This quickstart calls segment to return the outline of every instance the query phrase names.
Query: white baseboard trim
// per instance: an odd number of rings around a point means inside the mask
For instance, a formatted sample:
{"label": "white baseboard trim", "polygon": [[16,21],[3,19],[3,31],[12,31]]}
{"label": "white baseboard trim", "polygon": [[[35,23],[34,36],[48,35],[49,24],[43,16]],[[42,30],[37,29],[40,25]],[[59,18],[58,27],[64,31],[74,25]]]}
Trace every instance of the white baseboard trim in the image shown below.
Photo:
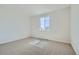
{"label": "white baseboard trim", "polygon": [[33,37],[31,38],[36,38],[48,40],[59,42],[63,43],[70,44],[69,42],[65,42],[56,40],[48,39],[36,37],[31,36]]}
{"label": "white baseboard trim", "polygon": [[3,44],[16,41],[19,40],[20,40],[31,37],[32,36],[23,36],[25,37],[21,37],[16,39],[13,39],[9,40],[11,39],[4,41],[0,42],[0,44]]}

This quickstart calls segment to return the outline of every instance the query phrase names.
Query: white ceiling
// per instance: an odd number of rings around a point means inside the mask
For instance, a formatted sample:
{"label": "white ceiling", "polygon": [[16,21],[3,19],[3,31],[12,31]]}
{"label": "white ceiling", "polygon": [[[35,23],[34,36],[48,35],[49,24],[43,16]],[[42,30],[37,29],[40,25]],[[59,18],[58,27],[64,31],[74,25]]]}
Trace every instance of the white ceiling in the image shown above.
{"label": "white ceiling", "polygon": [[67,4],[18,4],[14,5],[16,4],[12,5],[8,4],[9,5],[3,4],[5,5],[0,5],[0,10],[3,10],[4,8],[4,13],[6,11],[15,12],[23,14],[23,13],[28,16],[38,15],[41,14],[53,11],[63,8],[69,7],[69,5]]}

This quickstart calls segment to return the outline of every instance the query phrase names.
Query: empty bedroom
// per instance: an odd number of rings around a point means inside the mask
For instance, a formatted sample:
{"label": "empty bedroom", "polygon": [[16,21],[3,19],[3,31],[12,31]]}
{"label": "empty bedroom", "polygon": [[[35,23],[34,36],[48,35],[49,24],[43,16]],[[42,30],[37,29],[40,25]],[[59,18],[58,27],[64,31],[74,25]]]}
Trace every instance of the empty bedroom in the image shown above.
{"label": "empty bedroom", "polygon": [[79,16],[78,18],[79,12],[79,5],[77,4],[78,5],[66,4],[0,4],[0,55],[75,55],[79,54],[79,45],[78,47],[79,42],[78,38],[79,38],[78,34],[79,32],[78,33],[79,25],[78,27],[79,23],[78,24],[79,20]]}

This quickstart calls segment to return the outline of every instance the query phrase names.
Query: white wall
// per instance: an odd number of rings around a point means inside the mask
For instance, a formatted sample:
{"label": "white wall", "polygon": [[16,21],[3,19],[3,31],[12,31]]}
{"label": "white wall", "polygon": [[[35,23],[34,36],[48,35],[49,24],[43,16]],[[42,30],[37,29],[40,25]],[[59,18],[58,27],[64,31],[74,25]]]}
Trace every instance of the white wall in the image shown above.
{"label": "white wall", "polygon": [[79,55],[79,5],[71,5],[71,43],[77,55],[78,53]]}
{"label": "white wall", "polygon": [[[28,17],[26,17],[28,16],[24,14],[23,15],[21,11],[20,13],[15,10],[17,9],[12,9],[8,7],[7,9],[7,7],[5,8],[0,7],[0,44],[5,43],[12,41],[14,41],[20,39],[26,38],[30,36],[30,21]],[[18,9],[18,11],[19,11],[19,10]]]}
{"label": "white wall", "polygon": [[[69,32],[70,33],[69,27],[70,29],[69,24],[69,20],[70,22],[69,17],[69,8],[62,9],[52,12],[44,14],[43,15],[47,15],[51,16],[51,26],[50,30],[51,29],[50,31],[40,32],[39,21],[39,19],[42,15],[41,15],[30,17],[31,19],[30,21],[29,17],[22,11],[24,10],[19,10],[19,8],[15,7],[11,6],[13,7],[7,6],[8,7],[4,6],[0,6],[0,44],[2,43],[6,43],[8,42],[17,40],[29,37],[29,35],[30,37],[32,33],[32,36],[40,38],[43,38],[57,41],[69,43],[71,41],[69,40],[70,38],[69,34],[70,36]],[[33,23],[30,23],[31,22]]]}
{"label": "white wall", "polygon": [[[34,37],[47,39],[52,40],[63,42],[68,43],[70,43],[70,18],[69,20],[70,14],[69,15],[70,11],[69,6],[68,8],[60,9],[61,10],[56,10],[56,11],[44,14],[35,16],[32,16],[31,20],[32,20],[31,24],[32,22],[32,36]],[[39,20],[41,16],[45,16],[43,15],[47,15],[51,16],[51,24],[50,31],[48,31],[40,32],[40,29]]]}

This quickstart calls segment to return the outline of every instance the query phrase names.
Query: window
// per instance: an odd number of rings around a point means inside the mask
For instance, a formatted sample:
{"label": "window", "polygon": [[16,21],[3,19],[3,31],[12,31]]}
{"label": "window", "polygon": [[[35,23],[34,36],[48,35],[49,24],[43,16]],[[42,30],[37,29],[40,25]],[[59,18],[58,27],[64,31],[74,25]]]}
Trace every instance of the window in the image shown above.
{"label": "window", "polygon": [[50,16],[44,16],[40,18],[40,30],[42,31],[49,30],[50,24]]}

